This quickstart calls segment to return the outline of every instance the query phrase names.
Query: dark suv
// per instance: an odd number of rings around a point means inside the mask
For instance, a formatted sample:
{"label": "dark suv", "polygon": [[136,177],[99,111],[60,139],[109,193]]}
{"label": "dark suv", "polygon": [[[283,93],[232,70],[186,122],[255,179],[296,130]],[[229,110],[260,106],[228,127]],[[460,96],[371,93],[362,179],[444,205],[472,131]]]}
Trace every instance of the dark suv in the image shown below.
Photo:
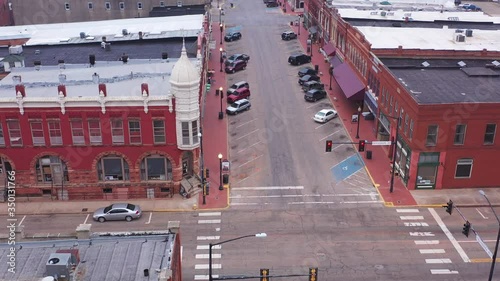
{"label": "dark suv", "polygon": [[281,34],[281,36],[282,40],[289,41],[287,40],[295,39],[297,38],[297,34],[292,31],[286,31]]}
{"label": "dark suv", "polygon": [[226,59],[225,64],[228,65],[234,62],[235,61],[241,60],[247,62],[249,61],[250,57],[248,55],[244,54],[233,54]]}
{"label": "dark suv", "polygon": [[233,93],[227,96],[227,103],[233,103],[238,100],[242,99],[246,99],[250,97],[250,90],[247,88],[241,88],[234,91],[233,92]]}
{"label": "dark suv", "polygon": [[324,98],[327,96],[326,91],[317,89],[313,89],[305,93],[304,98],[307,101],[311,101],[315,102],[316,101]]}
{"label": "dark suv", "polygon": [[238,60],[240,61],[235,61],[225,66],[225,72],[228,73],[234,73],[238,71],[246,69],[247,63],[246,61]]}
{"label": "dark suv", "polygon": [[301,77],[303,77],[305,75],[315,75],[317,74],[316,70],[310,67],[303,67],[305,68],[301,68],[298,72],[298,76]]}
{"label": "dark suv", "polygon": [[242,36],[240,32],[230,32],[225,35],[224,39],[226,42],[230,42],[241,39]]}
{"label": "dark suv", "polygon": [[300,85],[304,85],[306,82],[313,81],[319,81],[320,79],[320,77],[316,75],[305,75],[299,79],[298,82]]}
{"label": "dark suv", "polygon": [[321,83],[317,81],[312,80],[314,81],[310,81],[303,84],[302,87],[303,91],[306,92],[310,90],[315,89],[324,90],[324,84]]}
{"label": "dark suv", "polygon": [[300,65],[311,62],[311,57],[302,53],[298,54],[296,54],[289,56],[288,61],[291,65]]}

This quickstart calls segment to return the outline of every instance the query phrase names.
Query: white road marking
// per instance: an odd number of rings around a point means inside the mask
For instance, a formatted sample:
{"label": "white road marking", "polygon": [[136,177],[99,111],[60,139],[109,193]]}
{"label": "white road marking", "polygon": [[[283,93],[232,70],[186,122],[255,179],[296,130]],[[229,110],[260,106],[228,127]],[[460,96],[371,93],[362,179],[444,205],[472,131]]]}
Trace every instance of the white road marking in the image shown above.
{"label": "white road marking", "polygon": [[26,217],[26,215],[24,216],[23,217],[18,225],[19,226],[21,226],[23,222]]}
{"label": "white road marking", "polygon": [[265,203],[243,203],[233,202],[235,203],[231,203],[231,205],[252,205],[267,204]]}
{"label": "white road marking", "polygon": [[[85,221],[84,220],[83,224],[87,224],[88,219],[90,215],[91,214],[87,214]],[[23,219],[24,219],[24,218],[23,217]],[[22,223],[22,222],[21,221],[21,223]]]}
{"label": "white road marking", "polygon": [[235,128],[239,128],[247,124],[255,121],[257,119],[252,119],[252,120],[245,122],[235,127]]}
{"label": "white road marking", "polygon": [[429,224],[424,222],[420,223],[421,222],[405,222],[404,225],[407,226],[429,226]]}
{"label": "white road marking", "polygon": [[215,228],[215,231],[218,232],[222,229],[219,228]]}
{"label": "white road marking", "polygon": [[467,255],[448,229],[434,209],[430,208],[428,210],[434,218],[442,230],[446,235],[459,254],[462,258],[464,262],[471,262]]}
{"label": "white road marking", "polygon": [[436,236],[433,233],[429,232],[410,232],[410,234],[409,232],[410,236]]}
{"label": "white road marking", "polygon": [[326,125],[328,123],[323,123],[323,124],[316,127],[315,130],[316,130]]}
{"label": "white road marking", "polygon": [[332,151],[344,145],[346,144],[340,144],[337,146],[332,148]]}
{"label": "white road marking", "polygon": [[236,152],[239,153],[240,153],[252,147],[261,143],[260,141],[257,142],[249,146],[245,147],[245,148],[238,151]]}
{"label": "white road marking", "polygon": [[422,216],[400,216],[400,219],[403,220],[422,220],[425,218]]}
{"label": "white road marking", "polygon": [[147,222],[144,223],[146,224],[150,224],[151,223],[152,215],[154,213],[150,212],[149,218]]}
{"label": "white road marking", "polygon": [[308,109],[316,106],[318,105],[314,103],[312,104],[311,105],[306,107]]}
{"label": "white road marking", "polygon": [[[239,194],[232,196],[229,197],[232,199],[253,198],[289,198],[310,197],[352,197],[369,196],[371,197],[377,194],[373,193],[369,193],[371,194],[304,194],[272,195],[252,195],[246,196]],[[375,199],[372,200],[376,201]]]}
{"label": "white road marking", "polygon": [[197,236],[197,240],[219,240],[220,238],[220,236]]}
{"label": "white road marking", "polygon": [[483,218],[484,219],[488,219],[488,217],[484,216],[479,210],[477,207],[476,210]]}
{"label": "white road marking", "polygon": [[202,212],[197,215],[199,216],[221,216],[221,212]]}
{"label": "white road marking", "polygon": [[353,201],[335,202],[331,201],[329,202],[289,202],[288,204],[293,205],[297,205],[314,204],[363,204],[380,203],[384,201]]}
{"label": "white road marking", "polygon": [[235,187],[230,189],[235,190],[285,190],[300,189],[304,189],[304,187],[302,186],[269,186],[267,187]]}
{"label": "white road marking", "polygon": [[[195,257],[197,259],[209,259],[209,254],[196,254]],[[215,259],[219,259],[221,258],[221,254],[212,254],[212,258]]]}
{"label": "white road marking", "polygon": [[417,213],[420,211],[417,209],[397,209],[395,210],[399,213]]}
{"label": "white road marking", "polygon": [[340,129],[336,131],[331,134],[330,134],[319,140],[319,142],[321,142],[331,136],[335,134],[340,131],[342,130]]}
{"label": "white road marking", "polygon": [[453,262],[449,259],[445,258],[441,259],[425,259],[425,262],[429,264],[438,264],[451,263]]}
{"label": "white road marking", "polygon": [[421,254],[441,254],[445,253],[445,250],[443,249],[421,249],[419,250]]}
{"label": "white road marking", "polygon": [[210,224],[221,223],[221,220],[220,219],[216,219],[214,220],[198,220],[198,224]]}
{"label": "white road marking", "polygon": [[[194,278],[194,280],[209,280],[209,276],[207,275],[195,275]],[[212,274],[212,277],[215,278],[219,278],[219,275],[216,275]]]}
{"label": "white road marking", "polygon": [[[209,250],[209,245],[197,245],[197,248],[195,249],[200,250]],[[211,247],[213,248],[211,249],[216,250],[221,249],[221,245],[216,245]]]}
{"label": "white road marking", "polygon": [[263,154],[256,157],[255,158],[248,161],[238,166],[237,168],[239,168],[253,161],[254,161],[263,156],[263,155]]}
{"label": "white road marking", "polygon": [[458,274],[458,271],[451,271],[448,269],[431,269],[431,274]]}
{"label": "white road marking", "polygon": [[255,129],[255,130],[248,133],[236,139],[236,141],[241,139],[254,133],[260,129]]}
{"label": "white road marking", "polygon": [[439,240],[417,240],[413,242],[417,245],[434,245],[439,244]]}
{"label": "white road marking", "polygon": [[[195,267],[195,269],[207,269],[209,268],[209,264],[196,264]],[[222,267],[222,265],[220,264],[212,264],[212,268],[215,269],[221,269]]]}

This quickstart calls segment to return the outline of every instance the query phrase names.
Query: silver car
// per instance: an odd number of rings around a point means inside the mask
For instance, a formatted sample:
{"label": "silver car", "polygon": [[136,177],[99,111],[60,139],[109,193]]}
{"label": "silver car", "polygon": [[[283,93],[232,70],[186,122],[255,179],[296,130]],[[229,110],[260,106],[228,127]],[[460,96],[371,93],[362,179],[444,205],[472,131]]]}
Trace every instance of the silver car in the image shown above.
{"label": "silver car", "polygon": [[102,223],[108,220],[121,220],[132,221],[133,219],[137,219],[141,217],[142,213],[141,208],[137,205],[126,203],[117,203],[106,207],[100,208],[95,211],[93,215],[93,219]]}

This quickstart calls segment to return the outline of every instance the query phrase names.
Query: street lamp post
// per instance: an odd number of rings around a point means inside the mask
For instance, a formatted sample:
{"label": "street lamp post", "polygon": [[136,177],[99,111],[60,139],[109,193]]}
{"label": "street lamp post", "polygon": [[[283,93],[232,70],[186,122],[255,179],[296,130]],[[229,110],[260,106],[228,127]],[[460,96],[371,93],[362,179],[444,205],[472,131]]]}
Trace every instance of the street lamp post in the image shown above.
{"label": "street lamp post", "polygon": [[361,106],[358,106],[358,111],[357,126],[356,139],[359,139],[359,131],[361,116],[361,110],[362,112]]}
{"label": "street lamp post", "polygon": [[224,24],[220,23],[220,44],[222,44],[223,34],[223,25]]}
{"label": "street lamp post", "polygon": [[[396,158],[397,148],[397,144],[399,133],[399,127],[401,119],[400,117],[397,117],[396,127],[396,130],[395,139],[393,143],[393,150],[392,165],[392,169],[390,187],[390,193],[392,193],[394,189],[394,180],[395,174]],[[390,117],[393,118],[395,117]]]}
{"label": "street lamp post", "polygon": [[330,66],[329,73],[330,77],[329,86],[329,90],[332,90],[332,82],[333,70],[333,66]]}
{"label": "street lamp post", "polygon": [[222,7],[220,7],[219,10],[219,22],[221,23],[222,22],[221,18],[222,14]]}
{"label": "street lamp post", "polygon": [[200,133],[199,131],[198,136],[200,140],[200,150],[201,176],[202,190],[203,194],[202,198],[203,198],[202,204],[205,205],[206,203],[206,190],[204,174],[203,152],[203,145],[201,129],[200,128]]}
{"label": "street lamp post", "polygon": [[223,53],[223,49],[222,47],[219,49],[220,53],[220,72],[223,72],[223,60],[224,62]]}
{"label": "street lamp post", "polygon": [[[247,235],[231,239],[217,243],[211,244],[213,243],[209,243],[209,281],[218,280],[218,278],[215,278],[215,280],[212,276],[212,250],[213,246],[221,245],[225,243],[231,242],[233,241],[251,237],[263,238],[267,237],[267,234],[265,233],[256,233],[258,234]],[[222,155],[220,154],[219,154],[220,156]]]}
{"label": "street lamp post", "polygon": [[301,26],[300,24],[301,18],[299,14],[298,21],[298,36],[300,36],[300,32]]}
{"label": "street lamp post", "polygon": [[219,160],[220,176],[220,181],[219,190],[223,190],[223,186],[222,181],[223,178],[222,173],[222,158],[223,156],[220,152],[218,155]]}
{"label": "street lamp post", "polygon": [[496,243],[494,253],[492,257],[492,261],[489,276],[488,281],[492,281],[492,279],[494,271],[498,250],[500,238],[500,220],[495,211],[490,201],[483,190],[481,190],[479,191],[482,196],[484,196],[493,212],[499,224],[499,231],[498,231]]}
{"label": "street lamp post", "polygon": [[220,106],[219,119],[223,119],[223,105],[222,107],[223,101],[223,95],[224,97],[223,91],[223,87],[221,87],[219,88],[220,98]]}
{"label": "street lamp post", "polygon": [[217,0],[217,8],[219,8],[219,1],[221,0]]}

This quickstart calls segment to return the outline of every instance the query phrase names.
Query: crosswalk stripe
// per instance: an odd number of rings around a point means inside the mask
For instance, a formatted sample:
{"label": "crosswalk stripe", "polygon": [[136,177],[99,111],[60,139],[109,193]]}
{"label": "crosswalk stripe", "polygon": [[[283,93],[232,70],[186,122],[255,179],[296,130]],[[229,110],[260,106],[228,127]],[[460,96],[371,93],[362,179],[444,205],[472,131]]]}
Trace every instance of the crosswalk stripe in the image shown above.
{"label": "crosswalk stripe", "polygon": [[[209,250],[209,245],[198,245],[197,248],[197,250]],[[212,246],[213,251],[215,249],[221,249],[221,245],[214,245],[216,246]]]}
{"label": "crosswalk stripe", "polygon": [[458,274],[458,271],[451,271],[448,269],[431,269],[431,274]]}
{"label": "crosswalk stripe", "polygon": [[447,263],[451,263],[453,262],[449,259],[425,259],[426,263],[431,264],[436,264]]}
{"label": "crosswalk stripe", "polygon": [[221,220],[220,219],[216,219],[214,220],[198,220],[198,224],[212,224],[221,223]]}
{"label": "crosswalk stripe", "polygon": [[429,224],[424,222],[420,223],[421,222],[405,222],[404,225],[407,226],[429,226]]}
{"label": "crosswalk stripe", "polygon": [[[209,268],[209,264],[196,264],[195,267],[195,269],[207,269]],[[220,264],[212,264],[212,268],[215,269],[221,269],[222,267],[222,265]]]}
{"label": "crosswalk stripe", "polygon": [[[194,278],[194,280],[209,280],[209,275],[195,275]],[[213,278],[217,278],[220,276],[218,275],[212,275]]]}
{"label": "crosswalk stripe", "polygon": [[221,212],[202,212],[197,215],[199,216],[221,216]]}
{"label": "crosswalk stripe", "polygon": [[439,244],[439,240],[418,240],[413,242],[417,245],[432,245]]}
{"label": "crosswalk stripe", "polygon": [[230,189],[235,190],[293,190],[300,189],[300,190],[304,189],[304,186],[269,186],[267,187],[233,187]]}
{"label": "crosswalk stripe", "polygon": [[445,250],[443,249],[421,249],[419,250],[421,254],[440,254],[445,253]]}
{"label": "crosswalk stripe", "polygon": [[417,209],[397,209],[395,210],[399,213],[417,213],[420,211]]}
{"label": "crosswalk stripe", "polygon": [[197,240],[219,240],[220,238],[220,236],[197,236]]}
{"label": "crosswalk stripe", "polygon": [[[209,258],[209,254],[196,254],[195,257],[197,259],[207,259]],[[221,258],[221,254],[212,254],[212,258],[215,259],[219,259]]]}
{"label": "crosswalk stripe", "polygon": [[425,218],[422,216],[400,216],[400,219],[403,220],[422,220]]}
{"label": "crosswalk stripe", "polygon": [[409,232],[410,236],[436,236],[433,233],[429,232]]}

